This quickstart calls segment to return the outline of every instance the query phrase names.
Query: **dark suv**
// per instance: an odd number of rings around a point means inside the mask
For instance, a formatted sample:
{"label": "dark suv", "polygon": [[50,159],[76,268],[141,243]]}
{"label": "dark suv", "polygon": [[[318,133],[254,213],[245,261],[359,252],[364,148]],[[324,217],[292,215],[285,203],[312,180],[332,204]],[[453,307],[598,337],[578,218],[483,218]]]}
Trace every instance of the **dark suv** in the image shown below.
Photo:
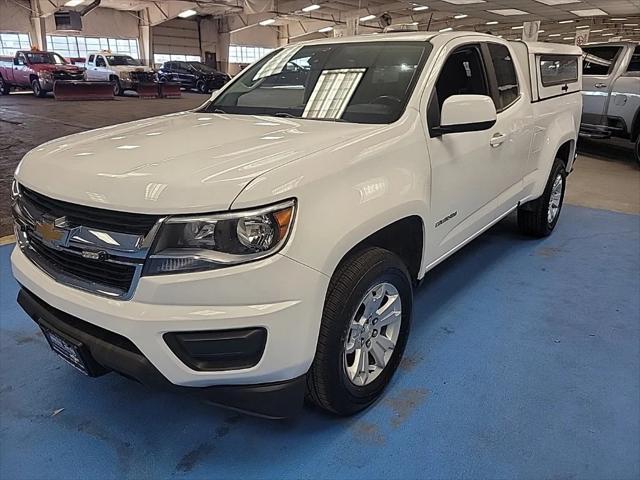
{"label": "dark suv", "polygon": [[231,79],[228,75],[200,62],[190,61],[171,61],[164,63],[158,72],[160,81],[171,81],[180,83],[182,87],[189,89],[195,89],[201,93],[209,93],[213,90],[220,88]]}

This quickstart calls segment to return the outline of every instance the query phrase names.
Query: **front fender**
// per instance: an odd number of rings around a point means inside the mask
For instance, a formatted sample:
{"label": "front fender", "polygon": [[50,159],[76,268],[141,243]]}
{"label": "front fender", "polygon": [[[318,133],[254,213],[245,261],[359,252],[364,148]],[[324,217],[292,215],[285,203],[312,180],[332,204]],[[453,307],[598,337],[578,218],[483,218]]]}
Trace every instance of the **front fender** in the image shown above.
{"label": "front fender", "polygon": [[234,201],[232,208],[244,208],[292,197],[297,198],[299,207],[292,236],[282,253],[331,277],[340,261],[352,248],[372,234],[397,220],[414,215],[424,218],[428,215],[428,189],[430,182],[430,170],[426,144],[417,113],[410,110],[397,122],[335,146],[325,151],[308,156],[273,170],[254,180]]}

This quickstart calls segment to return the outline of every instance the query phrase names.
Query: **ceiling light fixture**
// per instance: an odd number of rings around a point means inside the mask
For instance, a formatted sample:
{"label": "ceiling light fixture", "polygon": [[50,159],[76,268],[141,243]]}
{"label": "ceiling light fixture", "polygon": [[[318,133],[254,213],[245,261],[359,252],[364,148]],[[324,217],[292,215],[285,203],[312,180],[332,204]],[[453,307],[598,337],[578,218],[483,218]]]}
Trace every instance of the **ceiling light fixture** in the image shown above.
{"label": "ceiling light fixture", "polygon": [[525,27],[521,26],[515,26],[510,29],[515,30],[523,29]]}
{"label": "ceiling light fixture", "polygon": [[377,16],[372,14],[360,18],[359,20],[362,22],[364,22],[376,19],[377,17]]}
{"label": "ceiling light fixture", "polygon": [[563,40],[572,40],[576,38],[572,36],[570,37],[563,37]]}
{"label": "ceiling light fixture", "polygon": [[612,36],[615,34],[613,33],[603,33],[602,36]]}
{"label": "ceiling light fixture", "polygon": [[445,27],[447,28],[440,29],[439,32],[441,33],[451,31],[454,29],[451,27]]}
{"label": "ceiling light fixture", "polygon": [[74,7],[84,3],[84,0],[69,0],[63,5],[70,7]]}
{"label": "ceiling light fixture", "polygon": [[320,8],[320,5],[316,4],[313,4],[306,7],[302,8],[302,11],[305,12],[310,12],[316,10]]}
{"label": "ceiling light fixture", "polygon": [[490,21],[486,22],[486,25],[495,25],[499,23],[498,21]]}
{"label": "ceiling light fixture", "polygon": [[540,3],[542,3],[546,5],[553,6],[567,4],[576,3],[580,3],[581,0],[534,0]]}
{"label": "ceiling light fixture", "polygon": [[499,9],[495,10],[486,10],[490,13],[491,13],[503,16],[529,15],[528,14],[530,13],[517,9]]}
{"label": "ceiling light fixture", "polygon": [[591,33],[597,33],[605,31],[607,29],[599,29],[595,30],[591,30]]}
{"label": "ceiling light fixture", "polygon": [[539,35],[540,33],[544,33],[546,31],[544,30],[540,30],[538,31]]}
{"label": "ceiling light fixture", "polygon": [[576,21],[572,20],[564,20],[557,22],[560,24],[564,24],[573,23]]}
{"label": "ceiling light fixture", "polygon": [[318,30],[318,32],[322,33],[326,33],[329,32],[333,30],[333,27],[329,26],[327,27],[325,27]]}
{"label": "ceiling light fixture", "polygon": [[624,21],[628,19],[626,18],[621,18],[617,17],[619,18],[612,18],[609,20],[616,21]]}
{"label": "ceiling light fixture", "polygon": [[189,9],[178,14],[178,17],[183,18],[188,18],[197,14],[197,13],[195,10]]}
{"label": "ceiling light fixture", "polygon": [[576,29],[580,29],[589,28],[591,27],[588,25],[579,25],[581,26],[576,26]]}
{"label": "ceiling light fixture", "polygon": [[443,0],[444,2],[457,5],[466,5],[471,4],[486,3],[486,0]]}
{"label": "ceiling light fixture", "polygon": [[263,26],[267,26],[272,24],[275,23],[275,19],[271,18],[272,19],[267,19],[259,22],[259,25]]}
{"label": "ceiling light fixture", "polygon": [[582,17],[604,16],[608,16],[608,13],[600,9],[597,8],[593,9],[586,9],[569,11],[572,13],[577,16]]}
{"label": "ceiling light fixture", "polygon": [[419,5],[412,8],[414,9],[412,10],[417,11],[423,11],[429,9],[429,6]]}
{"label": "ceiling light fixture", "polygon": [[625,26],[638,26],[638,23],[624,23],[626,24],[622,24]]}
{"label": "ceiling light fixture", "polygon": [[560,34],[549,34],[549,37],[559,37],[562,35]]}
{"label": "ceiling light fixture", "polygon": [[468,17],[468,15],[466,14],[459,14],[454,16],[454,19],[462,19]]}

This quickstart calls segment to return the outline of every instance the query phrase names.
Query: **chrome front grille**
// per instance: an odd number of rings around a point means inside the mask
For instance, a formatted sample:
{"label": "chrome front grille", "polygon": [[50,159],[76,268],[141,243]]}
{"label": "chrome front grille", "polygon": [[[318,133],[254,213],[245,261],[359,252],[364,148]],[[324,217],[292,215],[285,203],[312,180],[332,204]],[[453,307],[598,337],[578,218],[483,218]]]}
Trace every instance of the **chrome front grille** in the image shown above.
{"label": "chrome front grille", "polygon": [[12,203],[16,225],[16,236],[21,249],[34,264],[60,283],[108,297],[126,299],[132,297],[152,240],[161,223],[162,217],[107,210],[74,204],[50,198],[21,186]]}

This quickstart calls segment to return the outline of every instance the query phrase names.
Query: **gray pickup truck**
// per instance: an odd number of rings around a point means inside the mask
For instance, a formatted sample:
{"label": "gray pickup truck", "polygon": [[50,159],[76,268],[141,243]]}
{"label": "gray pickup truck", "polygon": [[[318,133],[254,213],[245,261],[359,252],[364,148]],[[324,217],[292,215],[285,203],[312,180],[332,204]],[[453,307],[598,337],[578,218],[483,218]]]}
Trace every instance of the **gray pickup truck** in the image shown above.
{"label": "gray pickup truck", "polygon": [[583,67],[583,110],[581,122],[580,135],[584,137],[599,138],[622,137],[635,143],[634,149],[636,160],[640,163],[640,44],[633,42],[616,42],[614,43],[591,44],[583,47],[584,56]]}

